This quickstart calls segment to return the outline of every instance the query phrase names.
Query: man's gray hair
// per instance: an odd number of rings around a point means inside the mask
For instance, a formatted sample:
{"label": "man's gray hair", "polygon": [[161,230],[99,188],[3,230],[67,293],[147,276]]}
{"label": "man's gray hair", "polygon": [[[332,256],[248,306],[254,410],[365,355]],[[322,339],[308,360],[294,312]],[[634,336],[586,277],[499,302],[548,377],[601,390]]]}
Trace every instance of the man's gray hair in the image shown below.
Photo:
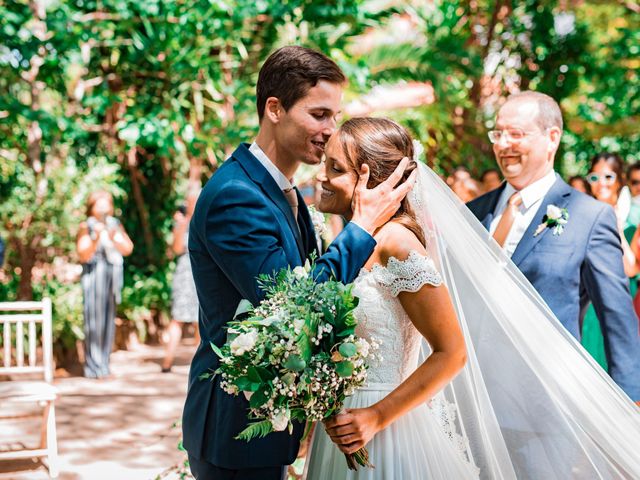
{"label": "man's gray hair", "polygon": [[543,93],[528,90],[510,95],[507,99],[505,103],[518,100],[527,101],[533,101],[537,103],[539,110],[537,118],[535,119],[542,130],[545,130],[554,127],[558,127],[561,131],[563,128],[563,123],[562,114],[559,105],[553,98]]}

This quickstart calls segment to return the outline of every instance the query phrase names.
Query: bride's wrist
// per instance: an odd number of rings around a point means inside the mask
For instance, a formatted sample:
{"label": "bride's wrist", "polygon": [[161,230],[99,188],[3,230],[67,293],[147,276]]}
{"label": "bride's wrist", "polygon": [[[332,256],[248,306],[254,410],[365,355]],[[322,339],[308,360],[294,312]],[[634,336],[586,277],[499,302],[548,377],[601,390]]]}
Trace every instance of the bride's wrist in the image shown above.
{"label": "bride's wrist", "polygon": [[383,430],[387,425],[387,421],[386,416],[383,409],[377,403],[369,407],[373,415],[376,427],[376,431]]}

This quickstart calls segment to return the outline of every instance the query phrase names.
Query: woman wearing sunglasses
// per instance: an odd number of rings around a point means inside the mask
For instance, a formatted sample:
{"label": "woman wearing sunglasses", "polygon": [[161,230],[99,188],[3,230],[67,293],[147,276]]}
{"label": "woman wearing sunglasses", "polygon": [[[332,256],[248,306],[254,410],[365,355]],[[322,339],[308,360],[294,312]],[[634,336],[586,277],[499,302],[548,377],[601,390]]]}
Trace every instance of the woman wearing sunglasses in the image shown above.
{"label": "woman wearing sunglasses", "polygon": [[[624,165],[622,160],[618,155],[609,153],[602,153],[595,156],[591,161],[590,173],[585,177],[590,185],[592,193],[595,198],[612,206],[616,211],[623,252],[623,261],[625,272],[630,279],[630,286],[631,296],[634,297],[638,288],[636,278],[640,270],[637,260],[639,252],[637,246],[640,236],[637,224],[630,222],[630,199],[628,193],[623,192],[624,181]],[[582,343],[589,353],[606,369],[607,365],[604,349],[604,344],[599,322],[592,305],[590,305],[583,322]]]}

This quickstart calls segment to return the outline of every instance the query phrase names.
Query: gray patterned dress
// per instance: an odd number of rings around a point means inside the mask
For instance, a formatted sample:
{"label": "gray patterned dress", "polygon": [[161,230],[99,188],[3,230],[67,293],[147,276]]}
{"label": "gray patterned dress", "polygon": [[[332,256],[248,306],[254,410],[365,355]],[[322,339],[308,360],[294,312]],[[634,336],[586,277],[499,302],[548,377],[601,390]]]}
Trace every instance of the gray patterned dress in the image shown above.
{"label": "gray patterned dress", "polygon": [[[172,303],[171,314],[173,319],[182,322],[187,323],[198,322],[198,317],[199,305],[194,281],[190,264],[188,250],[177,258],[172,287]],[[188,245],[188,231],[185,232],[184,245]]]}
{"label": "gray patterned dress", "polygon": [[[84,353],[85,357],[84,376],[90,378],[99,378],[109,375],[109,359],[113,344],[115,329],[116,306],[120,301],[123,279],[123,258],[113,245],[106,231],[103,231],[96,252],[90,260],[82,265],[83,269],[81,280],[84,303]],[[92,224],[91,217],[87,223]]]}

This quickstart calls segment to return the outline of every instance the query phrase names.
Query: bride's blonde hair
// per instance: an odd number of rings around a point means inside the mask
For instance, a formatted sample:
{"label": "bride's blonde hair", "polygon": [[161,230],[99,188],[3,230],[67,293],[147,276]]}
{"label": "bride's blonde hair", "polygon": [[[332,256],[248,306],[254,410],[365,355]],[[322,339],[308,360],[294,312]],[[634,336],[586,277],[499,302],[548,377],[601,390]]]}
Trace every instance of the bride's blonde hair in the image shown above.
{"label": "bride's blonde hair", "polygon": [[[339,128],[337,134],[345,156],[357,173],[363,164],[369,165],[370,175],[367,187],[372,188],[386,180],[393,172],[404,157],[408,157],[410,161],[404,173],[400,183],[404,183],[408,178],[411,172],[417,168],[412,140],[406,129],[395,122],[385,118],[362,117],[350,119]],[[400,223],[414,233],[421,243],[425,245],[425,235],[417,220],[407,197],[402,200],[400,207],[391,220]]]}

